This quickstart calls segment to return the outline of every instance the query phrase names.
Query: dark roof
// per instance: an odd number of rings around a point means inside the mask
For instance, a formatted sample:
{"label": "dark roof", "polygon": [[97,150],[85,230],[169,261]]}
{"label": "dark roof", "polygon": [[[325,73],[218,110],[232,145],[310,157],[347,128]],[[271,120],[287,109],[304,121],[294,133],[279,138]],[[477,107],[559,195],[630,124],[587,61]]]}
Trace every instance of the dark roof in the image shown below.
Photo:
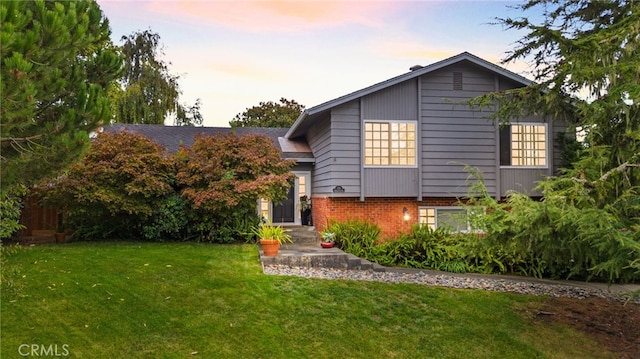
{"label": "dark roof", "polygon": [[303,135],[313,122],[315,118],[325,112],[337,106],[408,80],[443,68],[464,61],[469,62],[504,77],[512,80],[525,86],[532,84],[532,81],[526,78],[474,55],[468,52],[464,52],[451,57],[423,67],[413,66],[411,71],[365,88],[356,91],[307,109],[303,111],[285,135],[286,138],[295,138]]}
{"label": "dark roof", "polygon": [[274,144],[280,151],[283,158],[294,159],[312,159],[313,156],[309,147],[304,141],[293,141],[285,139],[284,136],[288,130],[287,128],[266,128],[244,127],[233,128],[227,127],[203,127],[181,126],[148,125],[138,124],[112,124],[103,128],[103,131],[109,133],[115,133],[124,131],[143,135],[151,139],[165,148],[170,153],[177,152],[181,145],[188,147],[192,146],[196,136],[201,135],[208,136],[225,135],[230,133],[234,133],[239,136],[247,134],[258,134],[265,135],[271,139]]}

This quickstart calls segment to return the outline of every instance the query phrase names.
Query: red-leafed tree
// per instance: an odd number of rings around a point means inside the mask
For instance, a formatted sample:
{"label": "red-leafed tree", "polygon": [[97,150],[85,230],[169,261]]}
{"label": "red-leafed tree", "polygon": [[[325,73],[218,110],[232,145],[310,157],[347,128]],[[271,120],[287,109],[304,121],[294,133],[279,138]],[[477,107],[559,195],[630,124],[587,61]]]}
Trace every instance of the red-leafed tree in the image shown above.
{"label": "red-leafed tree", "polygon": [[63,177],[40,184],[42,198],[46,201],[67,210],[69,223],[76,231],[76,237],[82,239],[143,239],[156,241],[194,239],[212,242],[229,242],[250,237],[251,228],[258,222],[256,202],[259,197],[277,201],[285,197],[292,178],[290,171],[292,162],[281,159],[277,149],[269,138],[260,135],[207,137],[198,137],[191,148],[183,148],[173,156],[168,156],[162,147],[142,135],[124,132],[99,135],[82,161],[71,166]]}
{"label": "red-leafed tree", "polygon": [[281,159],[277,149],[268,137],[260,135],[237,136],[233,134],[223,136],[209,137],[204,136],[198,137],[191,148],[182,148],[177,155],[177,183],[182,189],[181,194],[190,201],[195,209],[214,217],[228,216],[232,213],[255,213],[257,198],[264,198],[277,201],[285,198],[292,179],[291,169],[293,162]]}
{"label": "red-leafed tree", "polygon": [[260,135],[247,135],[239,137],[233,134],[223,136],[209,137],[202,136],[197,138],[191,148],[182,148],[176,155],[177,174],[176,179],[183,198],[187,200],[188,206],[192,210],[189,234],[205,241],[226,242],[250,237],[249,233],[259,220],[256,209],[257,199],[264,198],[277,201],[285,198],[294,176],[289,172],[294,162],[281,159],[277,149],[268,137]]}
{"label": "red-leafed tree", "polygon": [[69,221],[87,238],[128,238],[138,236],[143,224],[163,202],[166,196],[174,192],[173,184],[175,171],[172,160],[166,156],[163,148],[144,136],[125,132],[114,134],[101,133],[93,142],[89,151],[81,161],[71,165],[64,175],[55,180],[44,182],[39,187],[42,198],[47,201],[67,210]]}

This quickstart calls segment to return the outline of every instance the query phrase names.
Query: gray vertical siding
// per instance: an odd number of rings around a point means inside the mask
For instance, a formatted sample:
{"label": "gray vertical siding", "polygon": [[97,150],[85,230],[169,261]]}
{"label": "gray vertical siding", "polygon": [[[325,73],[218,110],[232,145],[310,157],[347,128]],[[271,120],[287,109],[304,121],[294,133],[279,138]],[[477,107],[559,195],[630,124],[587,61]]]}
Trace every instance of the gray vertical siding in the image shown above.
{"label": "gray vertical siding", "polygon": [[417,88],[416,79],[413,79],[363,97],[363,119],[368,120],[410,120],[415,121],[418,117],[418,111]]}
{"label": "gray vertical siding", "polygon": [[515,191],[528,194],[530,196],[541,196],[540,192],[534,190],[536,183],[548,175],[548,169],[528,169],[506,168],[501,169],[502,196],[504,196],[510,191]]}
{"label": "gray vertical siding", "polygon": [[365,187],[365,197],[418,197],[418,168],[365,168],[364,172],[367,179]]}
{"label": "gray vertical siding", "polygon": [[331,160],[329,164],[331,172],[331,187],[327,193],[332,195],[334,186],[341,186],[345,189],[344,193],[334,195],[353,196],[359,196],[361,191],[360,182],[361,135],[360,114],[360,110],[359,101],[355,100],[331,109]]}
{"label": "gray vertical siding", "polygon": [[312,180],[312,193],[316,194],[329,193],[331,189],[331,169],[330,165],[332,161],[331,154],[331,143],[330,116],[326,115],[321,119],[317,120],[311,128],[307,132],[306,139],[315,157],[315,165]]}
{"label": "gray vertical siding", "polygon": [[[313,193],[333,196],[368,197],[440,197],[463,196],[467,194],[469,183],[465,165],[474,167],[481,171],[489,193],[494,196],[504,195],[509,190],[523,191],[535,196],[540,195],[532,191],[538,181],[545,175],[551,175],[560,162],[559,154],[554,149],[554,138],[557,133],[565,131],[565,125],[556,122],[549,125],[550,137],[547,148],[554,153],[549,158],[549,169],[501,168],[499,164],[499,134],[495,123],[488,119],[490,113],[472,109],[461,103],[467,100],[499,89],[504,90],[523,85],[498,77],[495,73],[468,63],[461,62],[388,87],[328,109],[326,113],[318,117],[305,135],[316,159],[312,183]],[[416,168],[405,168],[363,167],[362,127],[365,120],[404,121],[417,121],[418,137],[418,159]],[[454,72],[462,74],[462,88],[454,89]],[[336,185],[345,188],[345,193],[333,193]],[[535,122],[527,118],[526,122]]]}
{"label": "gray vertical siding", "polygon": [[[362,120],[407,121],[418,121],[418,109],[417,78],[399,84],[369,95],[362,98]],[[364,196],[369,197],[418,197],[418,173],[417,168],[396,168],[373,167],[364,169]]]}
{"label": "gray vertical siding", "polygon": [[[468,173],[464,168],[465,164],[476,168],[483,172],[486,187],[492,195],[496,193],[496,133],[494,124],[486,119],[487,113],[473,110],[467,106],[458,103],[495,90],[495,78],[493,73],[468,65],[459,64],[421,76],[421,96],[422,146],[421,151],[423,162],[421,169],[422,173],[422,195],[427,196],[461,196],[468,193]],[[462,90],[453,90],[453,72],[462,72]]]}

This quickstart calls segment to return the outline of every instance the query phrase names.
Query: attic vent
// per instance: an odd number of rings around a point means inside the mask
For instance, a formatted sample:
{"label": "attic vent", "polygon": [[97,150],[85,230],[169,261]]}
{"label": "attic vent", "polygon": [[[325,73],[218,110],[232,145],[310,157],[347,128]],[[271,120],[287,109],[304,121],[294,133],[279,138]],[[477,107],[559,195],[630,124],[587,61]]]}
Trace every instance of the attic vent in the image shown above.
{"label": "attic vent", "polygon": [[415,65],[411,67],[410,66],[410,71],[415,71],[420,69],[424,67],[421,65]]}
{"label": "attic vent", "polygon": [[463,73],[461,72],[453,72],[453,90],[463,90]]}

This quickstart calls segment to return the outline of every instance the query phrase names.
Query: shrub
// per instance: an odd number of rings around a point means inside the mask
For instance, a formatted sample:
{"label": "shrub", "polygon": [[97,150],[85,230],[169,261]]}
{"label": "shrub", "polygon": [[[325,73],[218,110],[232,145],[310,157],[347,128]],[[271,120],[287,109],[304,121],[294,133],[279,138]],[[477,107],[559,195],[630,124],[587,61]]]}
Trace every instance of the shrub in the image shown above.
{"label": "shrub", "polygon": [[421,226],[416,223],[408,233],[401,234],[399,238],[388,241],[379,245],[376,252],[378,253],[378,263],[384,265],[401,266],[427,269],[442,270],[452,272],[465,272],[469,270],[467,264],[461,253],[459,240],[461,236],[452,234],[445,228],[432,229],[427,226]]}
{"label": "shrub", "polygon": [[254,206],[239,207],[231,208],[225,211],[216,212],[202,211],[196,211],[194,215],[194,219],[190,226],[190,235],[199,241],[215,243],[230,243],[238,241],[251,242],[254,237],[252,230],[261,222]]}
{"label": "shrub", "polygon": [[[538,277],[592,279],[614,282],[630,282],[640,280],[640,226],[628,223],[630,219],[615,210],[616,203],[599,208],[584,184],[568,179],[555,179],[540,182],[539,188],[544,195],[544,200],[538,201],[520,193],[511,193],[503,204],[487,195],[481,180],[475,185],[484,195],[471,198],[470,205],[482,205],[487,211],[471,218],[473,225],[484,230],[486,235],[471,246],[469,255],[479,267],[487,271],[497,267],[502,273],[506,270],[521,274]],[[627,200],[626,196],[621,196],[621,200]]]}
{"label": "shrub", "polygon": [[349,220],[345,222],[333,222],[325,229],[324,233],[335,233],[335,242],[344,251],[385,266],[399,266],[450,271],[455,272],[466,272],[469,268],[460,250],[458,241],[461,237],[451,234],[448,230],[441,228],[433,230],[427,226],[414,225],[409,233],[403,234],[398,238],[379,243],[380,227],[370,222],[358,220]]}
{"label": "shrub", "polygon": [[19,185],[10,186],[0,189],[0,238],[9,238],[16,232],[24,227],[19,223],[21,211],[23,206],[23,198],[26,193],[26,189],[23,185],[17,184]]}
{"label": "shrub", "polygon": [[150,217],[146,223],[142,225],[142,233],[145,239],[152,241],[169,241],[184,240],[189,238],[189,233],[191,212],[187,200],[175,192],[165,197],[163,201]]}
{"label": "shrub", "polygon": [[172,161],[168,159],[161,147],[149,139],[141,135],[125,132],[115,134],[101,133],[92,144],[87,154],[81,161],[70,166],[65,175],[52,180],[43,181],[38,187],[38,194],[45,201],[67,211],[69,223],[77,230],[73,237],[87,239],[103,239],[112,238],[137,240],[144,238],[141,227],[157,209],[161,208],[166,196],[174,192],[173,185],[174,170]]}
{"label": "shrub", "polygon": [[335,233],[335,244],[346,252],[371,260],[372,258],[372,251],[379,237],[381,230],[379,226],[368,221],[356,220],[349,220],[345,222],[331,222],[324,232],[329,233]]}

